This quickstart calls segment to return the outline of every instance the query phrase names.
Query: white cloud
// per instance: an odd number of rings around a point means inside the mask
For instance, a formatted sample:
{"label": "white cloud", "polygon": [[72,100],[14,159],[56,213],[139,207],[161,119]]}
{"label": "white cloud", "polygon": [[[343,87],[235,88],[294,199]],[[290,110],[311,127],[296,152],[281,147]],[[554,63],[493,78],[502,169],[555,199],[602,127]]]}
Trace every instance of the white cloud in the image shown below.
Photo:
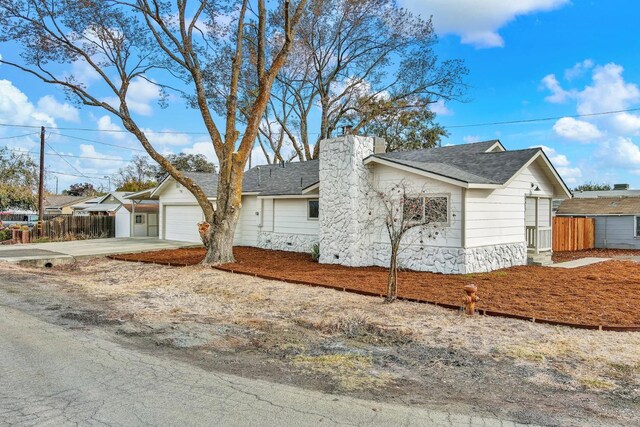
{"label": "white cloud", "polygon": [[640,101],[640,90],[636,84],[629,83],[625,82],[622,76],[623,67],[617,64],[610,63],[603,66],[599,66],[594,69],[592,79],[592,84],[586,87],[581,91],[577,93],[577,98],[578,102],[577,109],[578,113],[583,114],[589,114],[606,111],[621,110],[626,108],[632,103]]}
{"label": "white cloud", "polygon": [[476,135],[469,135],[462,138],[465,143],[473,143],[481,141],[482,139],[480,136]]}
{"label": "white cloud", "polygon": [[101,77],[89,64],[82,60],[78,60],[71,64],[71,69],[68,74],[68,77],[72,77],[76,81],[86,87],[88,87],[95,81],[101,78]]}
{"label": "white cloud", "polygon": [[582,170],[578,167],[572,167],[566,155],[558,153],[554,148],[543,145],[539,145],[531,148],[538,147],[544,149],[543,150],[562,178],[568,185],[575,185],[582,176]]}
{"label": "white cloud", "polygon": [[[156,84],[141,78],[132,79],[128,90],[126,99],[129,110],[143,116],[153,116],[153,104],[157,103],[160,100],[161,96],[159,88]],[[119,107],[120,100],[116,97],[106,97],[102,100],[117,109]]]}
{"label": "white cloud", "polygon": [[72,122],[80,122],[79,114],[79,110],[67,103],[60,103],[52,95],[46,95],[38,100],[38,109],[52,117]]}
{"label": "white cloud", "polygon": [[542,83],[552,94],[544,98],[547,102],[556,103],[562,103],[566,101],[574,95],[571,91],[567,91],[562,88],[559,82],[554,74],[549,74],[542,79]]}
{"label": "white cloud", "polygon": [[430,110],[438,115],[449,116],[449,115],[453,115],[453,111],[448,108],[445,103],[444,100],[438,100],[438,101],[429,105]]}
{"label": "white cloud", "polygon": [[601,137],[603,135],[596,126],[588,122],[569,117],[565,117],[560,119],[554,124],[553,129],[558,135],[568,139],[575,140],[583,142],[587,142]]}
{"label": "white cloud", "polygon": [[126,139],[128,135],[126,132],[122,132],[122,128],[116,124],[112,122],[111,117],[107,115],[104,115],[97,120],[97,125],[99,130],[105,132],[110,136],[116,139],[122,140]]}
{"label": "white cloud", "polygon": [[151,116],[153,112],[152,104],[156,102],[160,99],[160,92],[158,86],[153,83],[141,78],[136,78],[131,82],[127,96],[127,102],[130,109],[138,114],[146,116]]}
{"label": "white cloud", "polygon": [[[565,72],[571,78],[578,71],[582,72],[588,69],[592,69],[592,82],[580,90],[575,89],[565,90],[552,73],[542,78],[542,83],[552,94],[544,98],[549,102],[556,103],[563,102],[570,98],[576,100],[576,110],[579,115],[590,115],[598,113],[625,110],[640,102],[640,89],[637,84],[626,82],[622,75],[624,68],[618,64],[610,63],[603,66],[594,66],[590,60],[584,60]],[[627,135],[640,135],[640,115],[624,112],[605,116],[593,116],[587,120],[598,121],[600,127],[614,134]],[[597,133],[597,128],[589,126],[586,122],[570,121],[563,117],[554,127],[557,133],[568,138],[582,140],[593,139]],[[570,137],[567,133],[573,134],[577,132],[580,137]]]}
{"label": "white cloud", "polygon": [[640,147],[629,138],[623,137],[619,137],[617,138],[606,142],[597,153],[600,161],[608,166],[630,169],[635,172],[640,171]]}
{"label": "white cloud", "polygon": [[100,170],[105,170],[105,175],[107,171],[108,171],[117,169],[120,165],[121,167],[123,163],[117,161],[122,159],[122,157],[114,155],[108,155],[101,153],[96,150],[94,145],[86,144],[82,144],[79,146],[80,154],[78,155],[85,157],[91,157],[91,159],[82,159],[91,165],[95,167],[106,168]]}
{"label": "white cloud", "polygon": [[40,111],[29,101],[28,97],[8,80],[0,80],[0,121],[7,123],[22,125],[42,125],[55,127],[55,122],[54,118],[44,112]]}
{"label": "white cloud", "polygon": [[212,162],[217,165],[218,161],[212,144],[210,141],[204,141],[200,142],[196,142],[192,147],[181,149],[181,152],[188,154],[201,154],[205,156],[208,161]]}
{"label": "white cloud", "polygon": [[619,133],[623,134],[640,135],[640,116],[624,112],[613,115],[610,120],[612,125]]}
{"label": "white cloud", "polygon": [[569,3],[569,0],[519,0],[515,1],[493,0],[484,0],[480,2],[476,0],[401,0],[400,4],[409,10],[420,14],[425,17],[433,15],[434,27],[439,34],[456,34],[460,36],[462,43],[473,45],[478,48],[499,47],[504,46],[504,39],[498,34],[498,30],[519,16],[540,12],[551,11]]}
{"label": "white cloud", "polygon": [[261,147],[257,144],[256,143],[256,147],[253,148],[251,154],[251,166],[253,167],[268,164],[267,159]]}
{"label": "white cloud", "polygon": [[575,64],[572,68],[565,70],[564,74],[564,78],[569,81],[573,80],[582,76],[589,70],[594,67],[593,61],[589,59],[586,59],[582,61]]}
{"label": "white cloud", "polygon": [[155,147],[178,146],[188,145],[193,143],[192,138],[188,134],[180,133],[175,133],[169,129],[163,129],[159,132],[168,132],[166,133],[161,133],[155,132],[151,129],[146,128],[142,129],[146,134],[151,144]]}

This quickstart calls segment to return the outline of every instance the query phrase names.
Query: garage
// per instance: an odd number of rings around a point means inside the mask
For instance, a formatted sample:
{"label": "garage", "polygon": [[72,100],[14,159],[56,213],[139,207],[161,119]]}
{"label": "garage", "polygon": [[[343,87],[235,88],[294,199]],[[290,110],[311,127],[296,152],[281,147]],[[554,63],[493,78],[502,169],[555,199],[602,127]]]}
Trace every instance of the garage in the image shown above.
{"label": "garage", "polygon": [[196,242],[201,242],[198,230],[198,223],[204,220],[202,209],[197,205],[165,205],[163,214],[164,222],[164,239],[169,240]]}

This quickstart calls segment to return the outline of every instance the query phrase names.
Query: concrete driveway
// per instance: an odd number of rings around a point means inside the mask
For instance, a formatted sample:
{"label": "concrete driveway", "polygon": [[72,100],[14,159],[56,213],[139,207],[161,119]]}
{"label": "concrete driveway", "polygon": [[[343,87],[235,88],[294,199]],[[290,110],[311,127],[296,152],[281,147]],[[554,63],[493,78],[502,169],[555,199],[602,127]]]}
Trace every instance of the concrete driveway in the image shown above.
{"label": "concrete driveway", "polygon": [[0,262],[9,262],[48,267],[59,264],[72,263],[79,259],[97,257],[125,253],[131,253],[201,246],[192,242],[170,241],[144,237],[146,238],[115,238],[69,241],[65,242],[38,243],[0,246]]}

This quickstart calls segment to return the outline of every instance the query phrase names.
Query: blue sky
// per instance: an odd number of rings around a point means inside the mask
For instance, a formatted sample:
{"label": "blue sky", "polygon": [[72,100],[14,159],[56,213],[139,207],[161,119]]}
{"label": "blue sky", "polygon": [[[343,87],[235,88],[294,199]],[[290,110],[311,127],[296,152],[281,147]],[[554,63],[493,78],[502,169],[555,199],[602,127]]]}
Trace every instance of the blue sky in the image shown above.
{"label": "blue sky", "polygon": [[[466,101],[435,105],[439,120],[451,133],[445,145],[499,138],[509,150],[542,145],[570,187],[588,181],[615,183],[624,182],[640,189],[640,112],[574,118],[570,116],[636,108],[640,107],[640,40],[634,28],[640,7],[636,1],[526,0],[511,1],[495,0],[399,0],[402,5],[417,13],[432,14],[440,40],[437,50],[441,58],[463,58],[470,71]],[[77,181],[92,181],[97,186],[108,182],[102,176],[112,174],[142,148],[126,133],[78,131],[63,128],[122,129],[116,120],[99,109],[77,108],[69,104],[62,92],[0,65],[0,123],[22,125],[45,125],[49,131],[47,138],[52,150],[70,157],[47,156],[47,170],[58,173],[60,191]],[[152,85],[140,83],[133,90],[133,109],[146,129],[175,132],[198,132],[203,130],[197,116],[176,100],[164,111],[157,106],[158,92]],[[153,140],[162,152],[202,153],[212,158],[213,152],[205,136],[189,133],[154,134]],[[37,129],[0,126],[0,144],[16,150],[36,151],[38,145]],[[470,124],[526,120],[556,116],[560,119],[531,123],[461,127]],[[0,55],[8,59],[18,54],[10,46],[0,46]],[[49,172],[47,185],[50,190],[55,190],[55,174]],[[75,74],[84,75],[91,84],[93,78],[76,65]],[[261,160],[257,149],[253,164]],[[132,148],[117,148],[104,143]]]}

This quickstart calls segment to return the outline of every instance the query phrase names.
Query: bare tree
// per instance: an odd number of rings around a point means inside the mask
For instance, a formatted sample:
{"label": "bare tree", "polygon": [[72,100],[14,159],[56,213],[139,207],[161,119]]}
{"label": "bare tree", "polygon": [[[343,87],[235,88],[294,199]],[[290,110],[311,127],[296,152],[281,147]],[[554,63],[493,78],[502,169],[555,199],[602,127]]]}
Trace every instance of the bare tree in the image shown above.
{"label": "bare tree", "polygon": [[117,191],[139,191],[150,188],[156,185],[155,178],[155,166],[147,156],[134,155],[128,165],[119,169],[116,173],[115,180]]}
{"label": "bare tree", "polygon": [[[379,117],[392,117],[410,110],[428,112],[429,105],[440,100],[460,99],[464,85],[462,81],[467,71],[460,60],[439,61],[433,49],[437,39],[430,19],[422,19],[399,7],[394,0],[324,0],[306,11],[300,23],[299,42],[292,51],[285,66],[281,69],[274,84],[265,122],[276,126],[263,126],[261,142],[264,150],[272,149],[279,157],[283,146],[302,161],[318,157],[320,140],[330,138],[341,124],[350,123],[355,134],[364,129],[368,123]],[[319,120],[320,127],[317,136],[311,124]],[[430,126],[434,116],[430,116],[424,123],[424,127]]]}
{"label": "bare tree", "polygon": [[411,230],[420,230],[413,238],[424,244],[424,240],[432,240],[443,234],[453,215],[450,211],[449,198],[443,195],[431,194],[424,189],[416,191],[405,181],[403,180],[384,189],[376,188],[372,190],[381,209],[381,216],[389,238],[390,248],[390,260],[388,277],[386,302],[393,302],[397,298],[398,278],[398,255],[402,252],[403,241]]}
{"label": "bare tree", "polygon": [[[187,0],[162,1],[155,0],[3,0],[0,4],[0,41],[23,47],[18,59],[4,53],[0,63],[16,68],[45,82],[64,88],[73,99],[84,105],[101,108],[119,118],[125,129],[135,136],[151,158],[194,195],[203,211],[208,227],[203,239],[207,252],[204,263],[223,263],[233,261],[232,244],[241,204],[241,192],[244,170],[268,102],[273,82],[293,45],[295,33],[308,0],[282,0],[278,17],[270,16],[263,0],[202,0],[191,3]],[[153,83],[165,94],[173,92],[183,95],[198,112],[212,144],[220,165],[215,209],[201,187],[185,176],[154,148],[151,139],[140,126],[127,99],[132,85],[141,82]],[[243,133],[238,129],[240,78],[242,68],[253,67],[255,79],[251,96],[245,98]],[[80,63],[95,72],[102,84],[89,86],[64,70],[69,63]],[[224,129],[220,129],[214,119],[217,106],[223,106]],[[267,48],[267,39],[273,43]]]}

